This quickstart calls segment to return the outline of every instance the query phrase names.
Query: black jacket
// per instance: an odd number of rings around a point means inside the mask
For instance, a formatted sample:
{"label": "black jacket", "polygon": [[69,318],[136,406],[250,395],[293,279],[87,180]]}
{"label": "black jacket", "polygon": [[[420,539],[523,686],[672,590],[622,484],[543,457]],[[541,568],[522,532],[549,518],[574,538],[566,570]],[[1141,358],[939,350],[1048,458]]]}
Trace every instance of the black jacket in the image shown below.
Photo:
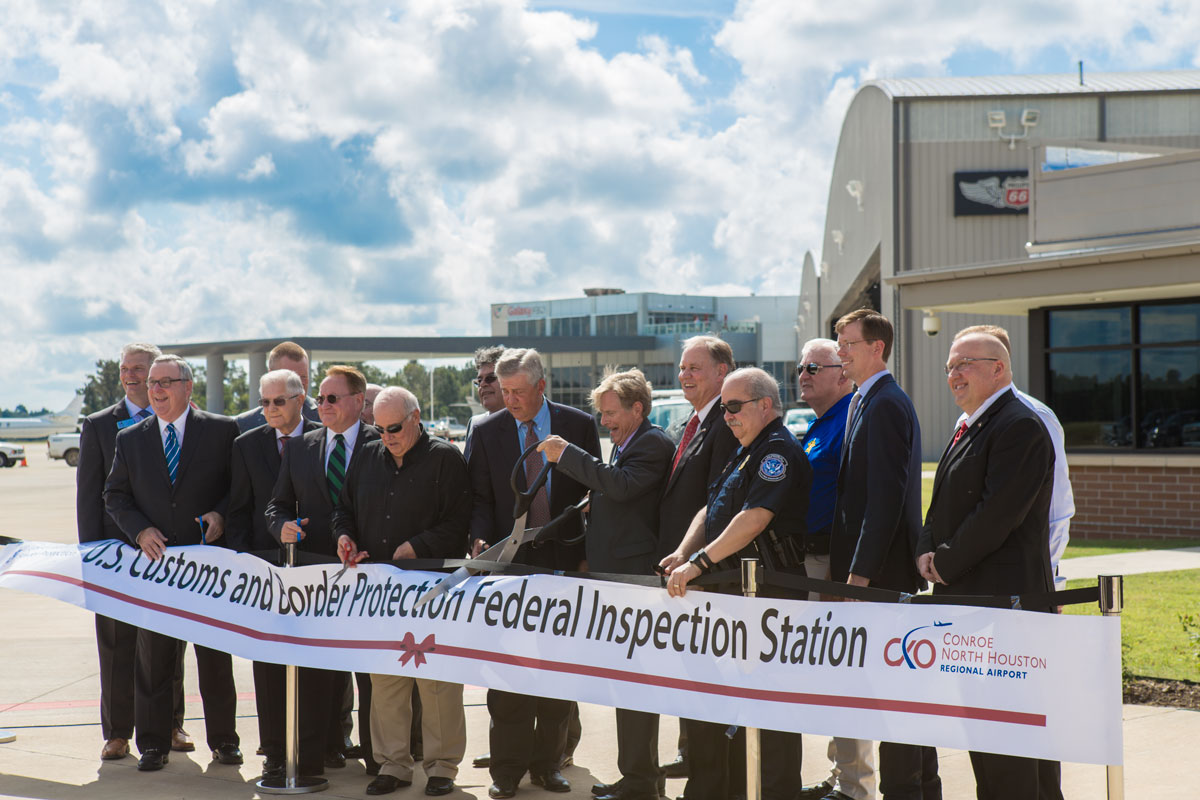
{"label": "black jacket", "polygon": [[106,511],[104,501],[104,485],[113,462],[119,425],[129,422],[130,418],[124,399],[118,403],[86,417],[82,425],[76,479],[76,508],[78,537],[80,542],[86,542],[125,538],[116,522]]}
{"label": "black jacket", "polygon": [[[693,518],[707,503],[709,486],[720,476],[731,456],[740,446],[725,421],[719,400],[700,423],[695,435],[681,456],[677,468],[668,476],[659,503],[659,516],[657,561],[673,552],[683,539]],[[667,470],[672,466],[669,460]]]}
{"label": "black jacket", "polygon": [[[230,547],[239,551],[267,551],[278,547],[278,543],[268,529],[266,513],[280,470],[282,460],[279,453],[275,429],[265,424],[237,437],[234,442],[231,469],[232,480],[228,518],[226,524],[226,538]],[[320,429],[320,425],[305,419],[302,426],[302,433]],[[288,447],[301,443],[289,441]]]}

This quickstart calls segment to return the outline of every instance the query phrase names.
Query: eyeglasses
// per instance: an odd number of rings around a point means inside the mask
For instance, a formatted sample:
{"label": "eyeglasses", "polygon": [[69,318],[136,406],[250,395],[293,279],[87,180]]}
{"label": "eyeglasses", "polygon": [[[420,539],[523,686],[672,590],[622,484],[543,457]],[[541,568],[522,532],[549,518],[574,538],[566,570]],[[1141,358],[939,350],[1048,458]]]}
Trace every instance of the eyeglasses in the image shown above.
{"label": "eyeglasses", "polygon": [[162,388],[169,389],[173,384],[185,381],[187,379],[179,378],[170,378],[166,379],[151,379],[146,382],[149,388]]}
{"label": "eyeglasses", "polygon": [[725,412],[736,415],[742,410],[744,406],[762,399],[762,396],[748,399],[749,400],[721,402],[721,407]]}
{"label": "eyeglasses", "polygon": [[402,430],[403,426],[403,419],[402,421],[387,426],[382,428],[383,432],[390,434],[394,434],[398,433]]}
{"label": "eyeglasses", "polygon": [[879,341],[879,339],[864,338],[859,340],[838,340],[837,343],[838,349],[847,348],[847,349],[853,345],[865,342],[872,342]]}
{"label": "eyeglasses", "polygon": [[259,402],[260,406],[265,409],[272,405],[276,407],[283,407],[290,400],[300,396],[298,393],[294,395],[271,398],[261,398]]}
{"label": "eyeglasses", "polygon": [[981,361],[986,361],[995,362],[1001,360],[997,358],[986,358],[965,357],[951,364],[947,364],[944,368],[945,374],[948,376],[955,372],[962,370],[971,363]]}
{"label": "eyeglasses", "polygon": [[[340,400],[345,398],[350,395],[343,395],[330,394],[326,395],[317,395],[314,399],[318,406],[325,404],[327,402],[332,405],[336,405]],[[350,394],[359,394],[356,391]]]}
{"label": "eyeglasses", "polygon": [[473,379],[472,383],[477,388],[484,384],[490,384],[494,383],[498,380],[498,376],[494,373],[489,373],[487,375]]}
{"label": "eyeglasses", "polygon": [[822,369],[838,367],[839,368],[843,366],[841,363],[831,364],[820,364],[812,362],[807,364],[798,365],[796,370],[798,375],[802,375],[806,372],[811,375],[817,375]]}

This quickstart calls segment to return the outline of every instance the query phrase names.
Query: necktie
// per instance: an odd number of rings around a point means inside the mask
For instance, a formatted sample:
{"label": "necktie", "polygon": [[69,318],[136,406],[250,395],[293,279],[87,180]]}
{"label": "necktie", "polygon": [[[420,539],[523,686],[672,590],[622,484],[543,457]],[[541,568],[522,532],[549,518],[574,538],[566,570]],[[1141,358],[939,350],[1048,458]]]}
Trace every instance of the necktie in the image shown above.
{"label": "necktie", "polygon": [[844,442],[848,440],[851,428],[852,428],[856,413],[863,396],[856,391],[853,395],[847,416],[846,431],[845,430]]}
{"label": "necktie", "polygon": [[176,429],[172,423],[168,423],[166,427],[166,432],[165,453],[170,480],[173,485],[177,476],[180,452],[180,448]]}
{"label": "necktie", "polygon": [[[535,496],[530,505],[527,518],[526,527],[530,528],[543,526],[550,521],[550,514],[546,488],[542,487]],[[543,465],[542,455],[534,450],[525,460],[526,486],[532,486]],[[533,421],[529,421],[526,425],[525,447],[528,448],[539,441],[534,429]]]}
{"label": "necktie", "polygon": [[334,436],[335,444],[329,457],[327,467],[327,480],[332,501],[336,506],[344,482],[346,470],[346,448],[344,436],[339,433]]}
{"label": "necktie", "polygon": [[136,416],[138,420],[143,420],[153,415],[148,409],[142,409],[138,411]]}
{"label": "necktie", "polygon": [[968,426],[964,420],[957,429],[952,441],[951,444],[952,447],[957,444],[963,435],[967,430]]}
{"label": "necktie", "polygon": [[281,457],[286,448],[288,440],[291,438],[289,435],[284,435],[279,437],[278,441],[279,443],[279,453]]}
{"label": "necktie", "polygon": [[682,455],[694,437],[698,429],[699,421],[699,417],[698,413],[693,413],[684,431],[683,435],[677,448],[672,467],[672,474],[677,467],[681,459]]}

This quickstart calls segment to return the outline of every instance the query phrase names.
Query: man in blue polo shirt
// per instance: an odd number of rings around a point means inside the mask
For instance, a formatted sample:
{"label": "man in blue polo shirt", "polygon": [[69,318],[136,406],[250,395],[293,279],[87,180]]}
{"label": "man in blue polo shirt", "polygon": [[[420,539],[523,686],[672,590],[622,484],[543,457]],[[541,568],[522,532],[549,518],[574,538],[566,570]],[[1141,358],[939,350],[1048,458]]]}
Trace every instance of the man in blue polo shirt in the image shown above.
{"label": "man in blue polo shirt", "polygon": [[[835,341],[819,338],[806,342],[797,369],[800,398],[819,415],[810,425],[801,443],[814,473],[807,514],[807,534],[805,538],[805,570],[809,577],[828,580],[830,576],[829,551],[830,529],[833,520],[838,472],[853,384],[843,373]],[[873,741],[835,737],[830,742],[828,755],[833,764],[830,777],[819,784],[801,790],[797,800],[845,800],[875,800],[876,790]],[[822,599],[816,592],[809,594],[809,600]]]}

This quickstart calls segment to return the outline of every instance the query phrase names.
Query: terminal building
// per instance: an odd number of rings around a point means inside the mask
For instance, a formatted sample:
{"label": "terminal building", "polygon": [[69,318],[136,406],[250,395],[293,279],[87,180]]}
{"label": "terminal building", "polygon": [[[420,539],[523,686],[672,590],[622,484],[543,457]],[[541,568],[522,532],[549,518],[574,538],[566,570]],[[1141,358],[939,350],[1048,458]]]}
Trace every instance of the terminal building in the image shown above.
{"label": "terminal building", "polygon": [[955,331],[982,322],[1003,325],[1011,333],[1016,384],[1053,407],[1063,424],[1077,509],[1071,533],[1090,537],[1200,537],[1200,142],[1200,70],[1174,72],[881,80],[863,84],[847,110],[832,175],[821,260],[801,275],[800,338],[830,333],[839,315],[866,305],[880,310],[898,325],[892,369],[916,405],[922,427],[924,460],[938,460],[959,414],[941,371]]}

